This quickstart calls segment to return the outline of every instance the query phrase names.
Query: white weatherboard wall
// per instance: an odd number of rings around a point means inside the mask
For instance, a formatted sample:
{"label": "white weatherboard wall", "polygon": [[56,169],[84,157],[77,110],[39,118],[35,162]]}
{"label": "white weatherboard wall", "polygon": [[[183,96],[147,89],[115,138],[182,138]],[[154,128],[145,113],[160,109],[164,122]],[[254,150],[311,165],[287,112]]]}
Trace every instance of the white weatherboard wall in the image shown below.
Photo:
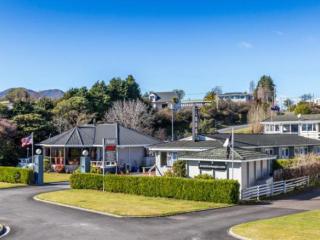
{"label": "white weatherboard wall", "polygon": [[[242,178],[241,163],[234,162],[233,165],[233,172],[232,169],[232,164],[233,163],[229,162],[227,164],[227,169],[229,177],[229,179],[232,179],[237,180],[241,186],[242,183]],[[232,174],[233,174],[233,178],[232,178]]]}

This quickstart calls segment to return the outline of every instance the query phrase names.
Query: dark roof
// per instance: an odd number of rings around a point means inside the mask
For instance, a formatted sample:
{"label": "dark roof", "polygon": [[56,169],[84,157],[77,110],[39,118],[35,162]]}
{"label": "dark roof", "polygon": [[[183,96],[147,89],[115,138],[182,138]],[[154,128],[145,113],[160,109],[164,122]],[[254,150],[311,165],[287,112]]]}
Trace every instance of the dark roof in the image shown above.
{"label": "dark roof", "polygon": [[172,91],[168,92],[150,92],[158,96],[158,99],[157,97],[156,102],[170,102],[174,99],[172,98],[178,98],[178,96],[176,92]]}
{"label": "dark roof", "polygon": [[[316,145],[320,145],[320,141],[315,139],[311,139],[293,134],[287,135],[289,134],[234,134],[235,142],[235,147],[245,148],[260,147],[266,147],[289,146],[295,146]],[[216,134],[209,136],[223,142],[232,134],[222,133],[220,134]]]}
{"label": "dark roof", "polygon": [[117,128],[119,132],[119,145],[149,145],[156,144],[160,142],[156,139],[131,129],[126,128],[120,125],[114,124],[100,124],[98,125],[87,125],[79,126],[48,139],[41,142],[39,145],[56,146],[85,146],[102,145],[102,139],[104,138],[115,139],[117,136]]}
{"label": "dark roof", "polygon": [[[228,148],[221,147],[219,148],[214,148],[209,150],[198,152],[190,152],[178,158],[180,159],[184,159],[205,160],[231,160],[231,152],[228,156],[227,149]],[[273,158],[273,156],[259,152],[255,151],[238,148],[234,148],[234,160],[252,160],[256,159]]]}
{"label": "dark roof", "polygon": [[320,114],[311,114],[301,115],[300,120],[297,115],[293,114],[284,114],[282,115],[278,115],[271,118],[269,118],[263,121],[264,122],[278,121],[282,122],[291,121],[306,121],[311,120],[309,121],[316,120],[320,121]]}
{"label": "dark roof", "polygon": [[215,140],[209,140],[199,141],[195,142],[190,140],[178,140],[180,141],[168,142],[162,143],[151,146],[150,147],[150,148],[155,149],[191,149],[189,150],[196,149],[207,149],[217,147],[221,147],[222,145],[223,144],[219,141]]}

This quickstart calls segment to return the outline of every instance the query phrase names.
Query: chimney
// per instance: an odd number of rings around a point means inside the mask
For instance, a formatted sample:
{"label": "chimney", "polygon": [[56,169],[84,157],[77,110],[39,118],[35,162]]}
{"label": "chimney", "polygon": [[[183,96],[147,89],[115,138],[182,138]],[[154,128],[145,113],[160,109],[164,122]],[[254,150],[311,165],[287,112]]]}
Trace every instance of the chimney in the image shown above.
{"label": "chimney", "polygon": [[198,141],[199,139],[198,131],[199,119],[199,111],[198,107],[194,105],[192,111],[192,140],[194,141]]}

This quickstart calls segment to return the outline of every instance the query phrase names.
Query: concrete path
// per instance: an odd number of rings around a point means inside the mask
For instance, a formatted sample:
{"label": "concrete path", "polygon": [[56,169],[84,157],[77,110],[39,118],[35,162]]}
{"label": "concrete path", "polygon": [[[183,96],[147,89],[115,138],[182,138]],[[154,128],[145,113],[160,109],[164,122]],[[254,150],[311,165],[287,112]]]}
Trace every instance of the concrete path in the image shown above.
{"label": "concrete path", "polygon": [[[293,202],[291,207],[284,207],[280,204],[275,202],[265,205],[239,206],[234,207],[187,214],[169,217],[153,218],[114,218],[48,204],[34,201],[33,196],[41,192],[53,191],[68,188],[68,185],[48,185],[41,187],[30,187],[15,189],[0,190],[0,222],[7,224],[11,227],[11,232],[5,239],[42,240],[60,240],[75,239],[80,240],[107,239],[114,240],[123,239],[127,240],[134,239],[164,239],[169,240],[188,239],[192,240],[213,239],[233,239],[227,234],[227,230],[232,226],[244,222],[299,212],[300,210],[293,208],[295,204]],[[320,189],[314,193],[315,204],[314,207],[318,206],[317,200],[320,195]],[[297,199],[291,199],[288,201],[296,201],[296,205],[302,202],[307,206],[306,201]],[[299,198],[304,198],[302,194]]]}

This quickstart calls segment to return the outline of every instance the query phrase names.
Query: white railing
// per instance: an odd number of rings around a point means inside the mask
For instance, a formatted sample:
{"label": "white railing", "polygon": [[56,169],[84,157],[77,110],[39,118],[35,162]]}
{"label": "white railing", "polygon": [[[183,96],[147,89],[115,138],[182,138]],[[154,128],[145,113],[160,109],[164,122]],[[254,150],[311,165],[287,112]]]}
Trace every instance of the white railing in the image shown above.
{"label": "white railing", "polygon": [[278,181],[268,184],[258,185],[244,189],[241,192],[241,200],[250,200],[255,199],[259,200],[261,196],[262,197],[268,197],[277,195],[285,193],[292,191],[297,188],[303,187],[309,185],[310,177],[308,176],[304,176],[298,178],[287,180],[282,181]]}

